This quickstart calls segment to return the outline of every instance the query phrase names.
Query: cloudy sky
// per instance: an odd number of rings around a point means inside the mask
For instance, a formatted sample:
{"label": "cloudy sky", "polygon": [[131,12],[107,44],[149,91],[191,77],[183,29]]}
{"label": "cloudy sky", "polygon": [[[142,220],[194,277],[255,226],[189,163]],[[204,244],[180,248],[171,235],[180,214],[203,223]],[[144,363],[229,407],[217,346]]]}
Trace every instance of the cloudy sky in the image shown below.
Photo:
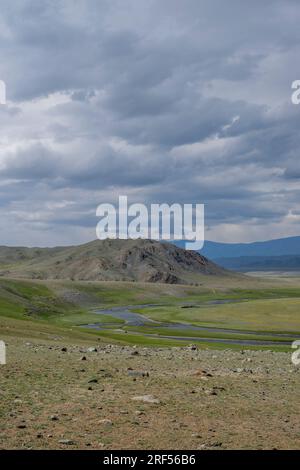
{"label": "cloudy sky", "polygon": [[7,105],[0,108],[0,244],[39,246],[85,242],[95,238],[96,206],[103,202],[116,202],[118,194],[127,194],[130,202],[204,203],[206,207],[206,239],[235,242],[260,240],[300,234],[300,107],[291,103],[291,83],[300,77],[300,8],[298,0],[253,0],[249,3],[238,0],[34,0],[1,0],[0,23],[0,77],[7,85]]}

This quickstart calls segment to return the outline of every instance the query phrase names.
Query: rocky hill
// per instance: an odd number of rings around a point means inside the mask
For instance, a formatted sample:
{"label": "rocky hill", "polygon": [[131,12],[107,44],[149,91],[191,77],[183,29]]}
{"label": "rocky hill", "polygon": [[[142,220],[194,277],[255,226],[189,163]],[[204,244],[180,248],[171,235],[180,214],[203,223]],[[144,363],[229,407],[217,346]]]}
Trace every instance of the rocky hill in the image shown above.
{"label": "rocky hill", "polygon": [[0,247],[0,275],[40,279],[102,280],[152,282],[194,284],[201,282],[202,275],[219,275],[224,276],[229,275],[227,271],[196,252],[184,250],[168,243],[140,239],[138,240],[98,240],[79,246],[44,248]]}

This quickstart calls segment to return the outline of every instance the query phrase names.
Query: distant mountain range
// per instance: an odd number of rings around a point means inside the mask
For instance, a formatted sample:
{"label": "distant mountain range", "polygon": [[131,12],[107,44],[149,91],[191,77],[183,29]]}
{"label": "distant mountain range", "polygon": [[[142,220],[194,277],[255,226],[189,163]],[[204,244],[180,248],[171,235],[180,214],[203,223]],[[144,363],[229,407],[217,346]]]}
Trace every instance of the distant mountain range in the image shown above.
{"label": "distant mountain range", "polygon": [[[209,241],[205,241],[204,248],[199,252],[204,256],[213,260],[218,264],[226,268],[240,271],[275,270],[300,270],[300,236],[250,243],[222,243]],[[173,242],[178,246],[184,247],[184,241]]]}
{"label": "distant mountain range", "polygon": [[215,260],[219,265],[224,267],[228,269],[242,272],[261,271],[271,271],[290,272],[295,271],[300,272],[300,256],[298,255],[288,256],[290,255],[283,255],[281,256],[272,256],[268,257],[262,256],[257,257],[255,256],[244,257],[222,258],[218,258]]}
{"label": "distant mountain range", "polygon": [[[293,237],[250,243],[225,243],[206,241],[202,250],[200,250],[201,254],[211,259],[224,258],[234,258],[244,256],[271,256],[294,255],[300,255],[300,236]],[[184,247],[184,241],[176,241],[174,242],[177,246]]]}
{"label": "distant mountain range", "polygon": [[231,244],[206,241],[204,247],[200,253],[184,250],[184,241],[173,243],[159,242],[151,240],[98,240],[78,246],[47,248],[0,247],[0,275],[38,279],[104,280],[179,283],[188,284],[199,283],[202,275],[230,275],[226,269],[244,272],[251,271],[300,271],[300,237],[289,238],[244,244]]}

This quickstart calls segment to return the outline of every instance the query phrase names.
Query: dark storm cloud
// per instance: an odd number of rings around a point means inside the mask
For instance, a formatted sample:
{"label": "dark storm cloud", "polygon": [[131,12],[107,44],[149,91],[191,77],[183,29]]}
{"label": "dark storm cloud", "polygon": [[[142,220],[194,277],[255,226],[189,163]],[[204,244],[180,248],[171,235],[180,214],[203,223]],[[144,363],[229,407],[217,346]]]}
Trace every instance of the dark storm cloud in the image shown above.
{"label": "dark storm cloud", "polygon": [[3,0],[1,4],[0,31],[1,78],[7,82],[8,107],[0,109],[0,188],[3,243],[20,240],[20,231],[24,228],[24,243],[65,243],[94,238],[95,208],[101,202],[116,201],[118,194],[127,194],[133,202],[202,202],[207,204],[206,217],[213,238],[245,239],[289,234],[299,229],[297,211],[300,170],[298,162],[300,109],[290,103],[291,82],[299,78],[298,59],[300,52],[299,7],[296,1],[273,0],[248,2],[212,0],[163,0],[112,0],[59,0],[49,1],[17,0],[13,2]]}

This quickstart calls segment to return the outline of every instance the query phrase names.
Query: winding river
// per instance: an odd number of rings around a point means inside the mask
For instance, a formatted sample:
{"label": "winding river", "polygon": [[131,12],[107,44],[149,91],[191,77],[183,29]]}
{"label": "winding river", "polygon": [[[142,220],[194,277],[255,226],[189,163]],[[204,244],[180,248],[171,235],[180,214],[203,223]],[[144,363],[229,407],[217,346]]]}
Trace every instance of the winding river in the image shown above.
{"label": "winding river", "polygon": [[[108,315],[117,319],[123,320],[127,326],[161,328],[168,329],[173,332],[178,330],[178,336],[176,335],[139,333],[149,337],[163,338],[177,340],[198,342],[219,343],[234,344],[248,346],[246,345],[267,346],[282,345],[291,346],[291,336],[294,339],[299,339],[300,335],[294,335],[282,333],[270,333],[251,331],[246,331],[234,329],[229,329],[214,327],[197,326],[184,323],[164,323],[153,320],[141,314],[133,312],[133,310],[145,308],[157,307],[160,305],[154,304],[144,304],[142,305],[136,305],[122,306],[105,309],[97,309],[92,311],[98,315]],[[200,331],[204,332],[243,335],[249,335],[250,337],[246,339],[234,338],[217,338],[193,336],[193,331]],[[112,326],[116,328],[116,324],[107,322],[99,322],[95,323],[91,323],[79,326],[86,328],[90,328],[100,330],[107,330],[107,327]],[[250,339],[251,335],[260,336],[269,336],[275,339],[274,341],[262,339]],[[180,336],[181,330],[190,330],[191,336]],[[210,304],[230,303],[228,299],[223,301],[221,300],[210,302]],[[186,306],[182,308],[191,308],[194,306]],[[279,342],[275,340],[277,338],[282,340]]]}

